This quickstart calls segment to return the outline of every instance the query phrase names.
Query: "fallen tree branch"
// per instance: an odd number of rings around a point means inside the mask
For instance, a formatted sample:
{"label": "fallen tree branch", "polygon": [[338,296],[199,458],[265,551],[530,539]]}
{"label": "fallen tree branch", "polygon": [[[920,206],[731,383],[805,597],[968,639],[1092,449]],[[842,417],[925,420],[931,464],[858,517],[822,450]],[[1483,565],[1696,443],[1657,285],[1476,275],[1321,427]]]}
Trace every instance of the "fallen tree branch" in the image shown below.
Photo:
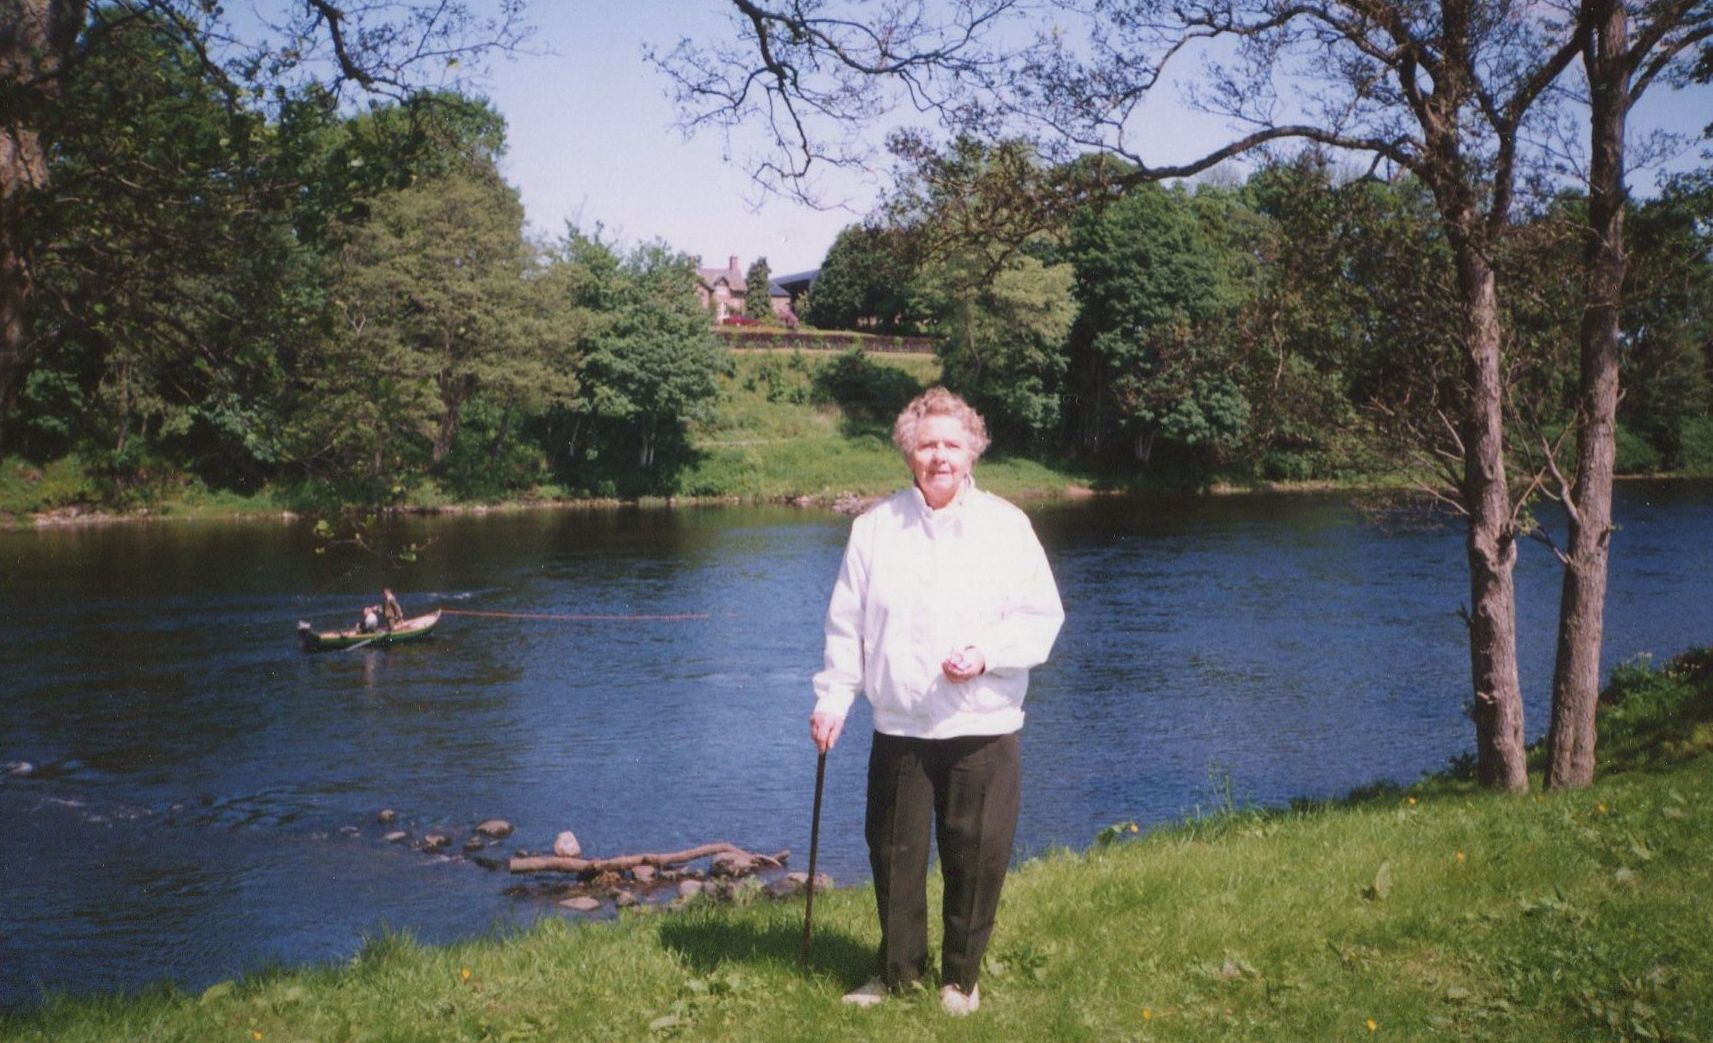
{"label": "fallen tree branch", "polygon": [[759,868],[782,868],[789,855],[788,849],[770,856],[746,851],[728,842],[715,842],[676,852],[631,854],[606,858],[593,858],[553,856],[523,856],[511,858],[507,866],[512,873],[554,871],[580,874],[624,871],[645,865],[663,869],[718,855],[729,854],[750,860]]}

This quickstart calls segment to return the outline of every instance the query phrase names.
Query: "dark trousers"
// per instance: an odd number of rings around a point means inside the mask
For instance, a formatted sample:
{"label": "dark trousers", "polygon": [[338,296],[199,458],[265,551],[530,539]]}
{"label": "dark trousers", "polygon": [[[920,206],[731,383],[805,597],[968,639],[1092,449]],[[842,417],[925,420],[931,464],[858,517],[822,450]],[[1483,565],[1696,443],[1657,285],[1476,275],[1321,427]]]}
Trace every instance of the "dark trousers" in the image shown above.
{"label": "dark trousers", "polygon": [[875,734],[870,752],[866,829],[882,934],[881,957],[884,981],[895,987],[919,981],[927,971],[927,881],[930,829],[936,834],[944,887],[941,981],[969,992],[976,985],[981,960],[990,936],[1012,850],[1020,799],[1020,757],[1016,734],[932,740]]}

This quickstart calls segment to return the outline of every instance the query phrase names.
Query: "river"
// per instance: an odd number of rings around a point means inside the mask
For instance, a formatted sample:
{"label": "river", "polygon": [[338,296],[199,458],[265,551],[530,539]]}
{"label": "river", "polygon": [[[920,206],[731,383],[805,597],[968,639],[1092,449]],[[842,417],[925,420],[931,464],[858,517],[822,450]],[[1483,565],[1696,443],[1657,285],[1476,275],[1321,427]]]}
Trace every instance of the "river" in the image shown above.
{"label": "river", "polygon": [[[573,829],[591,854],[669,850],[717,839],[806,860],[815,759],[807,738],[808,676],[819,664],[820,622],[850,519],[782,507],[518,511],[409,520],[388,537],[426,545],[417,563],[399,568],[359,552],[319,553],[307,526],[280,521],[160,522],[0,531],[0,763],[30,762],[32,773],[0,777],[0,1002],[15,1009],[51,992],[131,991],[164,979],[188,990],[273,965],[349,959],[367,937],[389,929],[439,943],[563,914],[542,896],[509,894],[510,876],[382,839],[389,829],[467,831],[483,818],[507,818],[518,831],[495,851],[546,850],[559,830]],[[1030,506],[1067,604],[1067,623],[1051,663],[1034,674],[1023,741],[1026,785],[1017,856],[1089,844],[1101,827],[1128,819],[1151,825],[1220,806],[1330,796],[1381,780],[1408,782],[1470,749],[1467,646],[1457,611],[1468,597],[1459,527],[1375,527],[1334,494],[1098,500]],[[1713,643],[1713,483],[1653,481],[1619,486],[1605,663]],[[343,626],[388,583],[407,608],[613,619],[448,617],[426,645],[303,654],[293,638],[297,619]],[[1526,544],[1517,574],[1529,736],[1545,729],[1560,573],[1546,547]],[[861,704],[828,769],[821,867],[843,883],[867,877],[861,830],[866,713]]]}

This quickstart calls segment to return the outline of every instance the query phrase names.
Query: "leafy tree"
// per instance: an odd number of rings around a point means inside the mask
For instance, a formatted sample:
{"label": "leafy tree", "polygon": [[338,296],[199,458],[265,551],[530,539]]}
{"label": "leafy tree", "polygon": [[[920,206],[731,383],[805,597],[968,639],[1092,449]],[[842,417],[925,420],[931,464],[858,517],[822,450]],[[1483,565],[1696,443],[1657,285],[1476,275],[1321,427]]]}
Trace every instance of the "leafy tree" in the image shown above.
{"label": "leafy tree", "polygon": [[928,265],[923,274],[924,295],[933,300],[934,330],[940,333],[944,381],[983,412],[995,442],[1015,445],[1042,444],[1062,424],[1061,394],[1068,361],[1065,348],[1077,312],[1073,289],[1074,272],[1070,263],[1048,264],[1026,253],[1010,257],[1001,269],[980,280],[970,280],[968,269],[959,270],[959,257]]}
{"label": "leafy tree", "polygon": [[[568,465],[573,481],[582,473],[584,487],[608,493],[670,490],[670,474],[688,449],[685,424],[705,411],[718,393],[717,377],[729,370],[730,358],[710,329],[694,295],[694,260],[659,244],[645,244],[623,258],[598,238],[572,228],[557,247],[549,265],[549,276],[578,318],[574,350],[578,360],[579,392],[561,408],[560,443],[554,455]],[[615,466],[612,461],[628,451],[637,467]]]}
{"label": "leafy tree", "polygon": [[1713,174],[1705,172],[1674,178],[1659,196],[1634,210],[1628,222],[1631,262],[1627,276],[1623,328],[1629,332],[1630,343],[1621,357],[1625,392],[1618,411],[1625,425],[1646,437],[1666,468],[1682,468],[1692,463],[1687,446],[1713,413]]}
{"label": "leafy tree", "polygon": [[273,457],[270,435],[284,343],[304,324],[315,269],[274,189],[283,160],[275,133],[258,113],[232,108],[203,75],[197,56],[152,20],[101,7],[91,17],[106,43],[86,56],[79,75],[65,84],[54,112],[52,168],[59,204],[32,213],[24,228],[37,262],[32,330],[35,375],[27,386],[23,419],[26,438],[60,427],[60,439],[37,448],[86,447],[101,471],[121,483],[164,451],[216,480],[250,482]]}
{"label": "leafy tree", "polygon": [[1409,449],[1419,441],[1395,436],[1401,426],[1421,427],[1456,396],[1455,313],[1443,305],[1453,278],[1428,202],[1417,183],[1340,177],[1325,154],[1310,149],[1290,160],[1263,166],[1231,199],[1253,209],[1253,221],[1230,221],[1226,250],[1254,258],[1233,331],[1246,396],[1253,406],[1246,450],[1261,476],[1273,479],[1323,478],[1369,469],[1388,459],[1410,471],[1422,463]]}
{"label": "leafy tree", "polygon": [[1251,409],[1236,381],[1231,346],[1220,327],[1237,303],[1237,291],[1187,192],[1145,184],[1102,212],[1087,212],[1074,226],[1071,248],[1081,311],[1075,345],[1081,436],[1085,446],[1098,452],[1106,437],[1117,434],[1129,441],[1135,460],[1147,463],[1158,437],[1185,448],[1226,449],[1243,433]]}
{"label": "leafy tree", "polygon": [[[193,57],[197,76],[233,110],[242,109],[245,98],[266,97],[276,89],[286,98],[318,77],[308,70],[327,70],[324,79],[335,96],[347,86],[404,98],[426,82],[457,75],[458,59],[516,45],[526,34],[518,24],[521,0],[502,0],[479,16],[462,2],[390,4],[333,0],[295,0],[274,25],[258,18],[237,31],[222,5],[201,0],[124,0],[92,5],[86,0],[3,0],[0,9],[0,138],[7,144],[0,152],[0,449],[24,380],[52,340],[38,328],[37,273],[43,270],[42,241],[31,216],[51,213],[66,203],[51,171],[56,131],[67,122],[64,107],[70,83],[98,64],[95,59],[139,22],[172,39],[174,53]],[[122,194],[135,187],[115,178],[101,182],[100,189]],[[101,177],[108,172],[98,165],[90,173]]]}
{"label": "leafy tree", "polygon": [[917,326],[909,304],[915,271],[914,249],[906,232],[879,224],[855,224],[840,231],[822,263],[804,319],[812,325],[825,329],[874,330],[884,332],[916,332]]}
{"label": "leafy tree", "polygon": [[965,136],[936,151],[916,135],[896,134],[888,145],[900,164],[896,187],[884,208],[888,223],[905,237],[915,260],[907,311],[918,316],[925,331],[939,335],[945,381],[983,410],[996,441],[1017,445],[1041,443],[1061,426],[1067,338],[1076,313],[1071,267],[1062,257],[1073,194],[1061,190],[1076,173],[1047,167],[1027,141],[1005,141],[990,146]]}
{"label": "leafy tree", "polygon": [[759,257],[749,266],[745,276],[746,296],[745,313],[747,317],[760,320],[770,320],[774,317],[769,292],[771,273],[766,257]]}
{"label": "leafy tree", "polygon": [[523,214],[515,193],[491,171],[487,178],[453,175],[381,194],[371,201],[369,219],[349,232],[339,256],[333,285],[338,331],[312,367],[308,442],[337,475],[356,478],[371,498],[393,499],[413,474],[441,471],[455,444],[467,409],[481,395],[506,405],[568,397],[567,381],[545,364],[539,349],[547,323],[530,314],[527,278],[532,256],[522,236]]}
{"label": "leafy tree", "polygon": [[1586,0],[1579,14],[1589,36],[1581,51],[1589,96],[1588,225],[1582,238],[1583,309],[1579,334],[1580,360],[1575,424],[1577,451],[1574,477],[1565,477],[1555,466],[1556,494],[1569,523],[1565,549],[1558,554],[1564,566],[1545,785],[1550,789],[1582,787],[1593,782],[1601,648],[1610,538],[1614,530],[1611,515],[1621,344],[1620,317],[1627,262],[1624,227],[1627,198],[1625,151],[1628,113],[1654,81],[1687,73],[1688,60],[1713,33],[1713,9],[1699,0],[1632,3],[1628,0]]}

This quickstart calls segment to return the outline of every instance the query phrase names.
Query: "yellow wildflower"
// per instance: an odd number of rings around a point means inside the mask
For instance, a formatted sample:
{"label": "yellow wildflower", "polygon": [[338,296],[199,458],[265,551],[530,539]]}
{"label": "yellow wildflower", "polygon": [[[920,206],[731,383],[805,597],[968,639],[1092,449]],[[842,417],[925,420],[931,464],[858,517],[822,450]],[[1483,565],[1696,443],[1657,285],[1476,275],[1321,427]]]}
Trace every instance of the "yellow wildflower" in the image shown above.
{"label": "yellow wildflower", "polygon": [[1366,1027],[1371,1033],[1376,1031],[1378,1026],[1376,1020],[1370,1017],[1366,1022]]}
{"label": "yellow wildflower", "polygon": [[1153,1011],[1149,1008],[1143,1008],[1141,1015],[1144,1021],[1153,1019]]}

